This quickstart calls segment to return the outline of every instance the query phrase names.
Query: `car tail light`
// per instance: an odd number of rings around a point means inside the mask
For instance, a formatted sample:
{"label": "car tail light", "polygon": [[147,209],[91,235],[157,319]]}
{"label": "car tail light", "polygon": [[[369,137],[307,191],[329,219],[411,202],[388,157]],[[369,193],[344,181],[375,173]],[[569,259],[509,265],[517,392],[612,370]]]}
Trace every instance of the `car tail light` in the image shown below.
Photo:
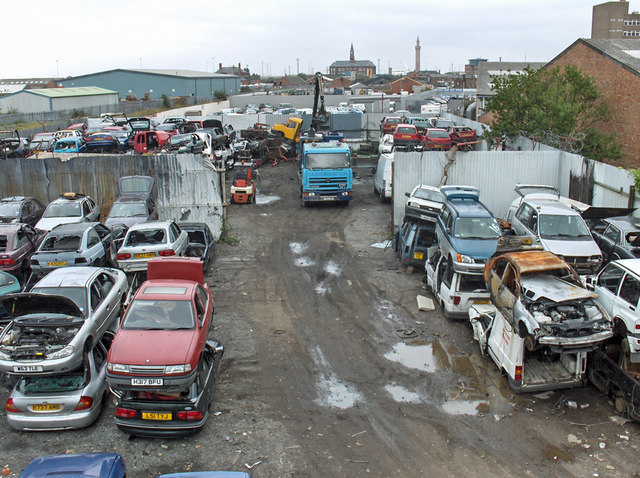
{"label": "car tail light", "polygon": [[197,410],[193,410],[195,411],[183,411],[177,412],[177,415],[178,419],[190,421],[188,420],[201,420],[203,417],[201,412]]}
{"label": "car tail light", "polygon": [[522,366],[516,366],[515,369],[515,378],[514,376],[515,381],[521,381],[522,379]]}
{"label": "car tail light", "polygon": [[461,297],[459,296],[454,296],[452,297],[453,301],[453,304],[457,306],[458,305],[460,304]]}
{"label": "car tail light", "polygon": [[117,260],[126,260],[131,258],[131,254],[129,253],[120,253],[118,254],[117,255]]}
{"label": "car tail light", "polygon": [[129,409],[121,407],[117,407],[115,412],[116,416],[116,417],[125,418],[135,418],[137,414],[136,410]]}
{"label": "car tail light", "polygon": [[11,259],[0,259],[0,265],[3,266],[11,266],[15,265],[15,260]]}
{"label": "car tail light", "polygon": [[635,328],[636,332],[640,331],[640,325],[638,322],[635,326]]}
{"label": "car tail light", "polygon": [[9,412],[16,413],[20,413],[16,406],[15,406],[12,398],[8,398],[6,404],[6,411]]}
{"label": "car tail light", "polygon": [[75,264],[86,264],[87,262],[87,260],[85,258],[81,257],[75,259]]}
{"label": "car tail light", "polygon": [[85,410],[86,410],[92,407],[93,403],[93,397],[82,396],[81,397],[78,404],[74,410],[76,411]]}
{"label": "car tail light", "polygon": [[167,249],[169,250],[164,250],[159,252],[158,254],[163,257],[172,256],[176,255],[175,254],[175,251],[171,249]]}

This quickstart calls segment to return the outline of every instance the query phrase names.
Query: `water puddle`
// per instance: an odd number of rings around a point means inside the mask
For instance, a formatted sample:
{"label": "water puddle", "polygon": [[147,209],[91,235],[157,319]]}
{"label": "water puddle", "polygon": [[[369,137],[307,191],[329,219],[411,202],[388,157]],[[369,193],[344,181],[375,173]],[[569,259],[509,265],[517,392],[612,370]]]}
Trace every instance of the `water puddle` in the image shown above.
{"label": "water puddle", "polygon": [[280,197],[276,196],[272,196],[260,194],[256,194],[256,204],[262,205],[265,204],[269,204],[276,201],[281,199]]}
{"label": "water puddle", "polygon": [[341,274],[342,268],[336,263],[332,261],[330,261],[324,266],[324,271],[328,274],[335,276],[339,276]]}
{"label": "water puddle", "polygon": [[480,413],[487,414],[491,410],[488,402],[481,400],[451,400],[443,403],[442,408],[446,413],[453,415],[467,415],[476,416]]}
{"label": "water puddle", "polygon": [[385,354],[385,358],[391,361],[399,363],[407,367],[431,373],[443,367],[443,362],[447,362],[446,354],[438,342],[429,343],[422,340],[399,343],[393,346],[393,350]]}
{"label": "water puddle", "polygon": [[289,245],[292,254],[300,255],[308,249],[308,245],[304,243],[294,242],[289,243]]}
{"label": "water puddle", "polygon": [[299,267],[307,267],[312,266],[316,263],[313,260],[307,257],[300,257],[294,259],[294,264]]}
{"label": "water puddle", "polygon": [[572,462],[574,458],[572,454],[565,450],[557,447],[553,445],[548,445],[542,452],[542,456],[547,459],[555,461],[562,460],[566,462]]}
{"label": "water puddle", "polygon": [[332,376],[327,378],[324,378],[317,384],[320,397],[315,400],[319,405],[333,407],[343,409],[351,408],[361,399],[361,395],[351,386],[339,381],[336,377]]}
{"label": "water puddle", "polygon": [[316,294],[323,295],[324,295],[330,291],[329,287],[323,282],[322,282],[317,285],[316,286],[314,290]]}
{"label": "water puddle", "polygon": [[412,392],[401,386],[393,384],[385,385],[385,389],[396,402],[405,403],[420,403],[421,401],[420,395],[414,392]]}

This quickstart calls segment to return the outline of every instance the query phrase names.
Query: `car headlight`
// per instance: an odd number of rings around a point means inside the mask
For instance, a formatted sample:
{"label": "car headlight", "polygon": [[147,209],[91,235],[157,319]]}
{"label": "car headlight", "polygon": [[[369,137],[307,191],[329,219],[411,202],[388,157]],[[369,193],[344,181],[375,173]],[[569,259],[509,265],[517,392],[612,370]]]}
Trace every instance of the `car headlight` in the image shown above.
{"label": "car headlight", "polygon": [[73,354],[75,349],[72,345],[69,345],[56,352],[47,355],[47,359],[58,359],[67,357]]}
{"label": "car headlight", "polygon": [[470,257],[466,255],[458,254],[457,253],[456,260],[457,262],[462,263],[469,264],[473,264],[474,262],[474,260]]}
{"label": "car headlight", "polygon": [[191,365],[189,364],[182,364],[180,365],[170,365],[165,367],[165,374],[176,374],[187,373],[191,371]]}
{"label": "car headlight", "polygon": [[128,365],[123,364],[109,363],[108,361],[107,365],[107,369],[112,372],[121,373],[129,373],[130,371],[130,366]]}
{"label": "car headlight", "polygon": [[0,360],[13,360],[12,357],[5,353],[1,351],[0,352]]}

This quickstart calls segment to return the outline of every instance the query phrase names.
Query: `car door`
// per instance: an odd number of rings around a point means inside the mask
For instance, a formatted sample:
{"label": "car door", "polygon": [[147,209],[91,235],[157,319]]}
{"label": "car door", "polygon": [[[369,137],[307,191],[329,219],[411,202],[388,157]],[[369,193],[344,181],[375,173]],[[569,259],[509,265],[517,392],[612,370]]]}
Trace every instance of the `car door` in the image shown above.
{"label": "car door", "polygon": [[89,215],[90,222],[98,222],[100,217],[100,208],[95,202],[92,198],[87,198],[88,203],[91,211]]}
{"label": "car door", "polygon": [[598,275],[594,286],[594,290],[598,296],[597,300],[612,318],[614,317],[613,309],[614,307],[614,303],[617,297],[620,284],[624,275],[624,270],[614,263],[609,263]]}
{"label": "car door", "polygon": [[113,235],[110,229],[101,224],[96,224],[94,228],[99,237],[102,244],[106,260],[110,265],[113,261],[116,255],[115,246],[113,239]]}
{"label": "car door", "polygon": [[102,303],[104,309],[100,312],[105,314],[105,330],[107,327],[113,330],[117,329],[117,319],[119,316],[121,311],[120,302],[120,295],[117,290],[114,289],[116,281],[112,275],[105,271],[100,273],[97,277],[96,280],[97,287],[99,287],[103,298]]}
{"label": "car door", "polygon": [[603,254],[605,262],[621,258],[613,254],[617,245],[621,242],[621,237],[622,237],[620,229],[612,224],[610,224],[604,232],[600,238],[598,244]]}
{"label": "car door", "polygon": [[90,228],[86,233],[83,240],[86,241],[86,251],[85,256],[89,264],[96,266],[100,266],[104,264],[105,260],[105,251],[99,236],[94,228]]}
{"label": "car door", "polygon": [[619,317],[623,320],[629,333],[636,334],[636,322],[640,317],[638,309],[638,300],[640,297],[640,280],[634,274],[627,272],[622,280],[617,297],[614,299],[612,317],[615,318]]}
{"label": "car door", "polygon": [[176,242],[177,246],[175,250],[177,255],[184,256],[186,252],[188,245],[188,233],[180,229],[176,224],[172,222],[170,227],[172,230],[174,235],[177,235],[177,239]]}
{"label": "car door", "polygon": [[155,202],[152,198],[148,198],[146,201],[147,204],[147,208],[149,212],[149,220],[157,220],[159,216],[158,215],[157,207]]}

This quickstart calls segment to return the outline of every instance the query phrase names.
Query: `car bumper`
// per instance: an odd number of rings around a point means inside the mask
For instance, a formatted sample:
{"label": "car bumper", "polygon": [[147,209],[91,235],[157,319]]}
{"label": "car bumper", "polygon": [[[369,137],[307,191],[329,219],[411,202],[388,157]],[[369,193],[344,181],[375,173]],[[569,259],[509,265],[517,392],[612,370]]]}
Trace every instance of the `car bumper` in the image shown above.
{"label": "car bumper", "polygon": [[153,258],[148,259],[140,260],[129,260],[117,261],[118,268],[126,272],[132,272],[147,271],[148,265],[148,261]]}
{"label": "car bumper", "polygon": [[136,419],[126,419],[115,417],[114,421],[119,430],[127,434],[146,437],[177,437],[194,434],[199,432],[205,424],[208,417],[208,412],[204,416],[201,420],[195,421],[174,421],[170,422],[156,421],[147,421]]}
{"label": "car bumper", "polygon": [[7,360],[0,360],[0,371],[4,372],[10,375],[44,375],[64,373],[71,371],[81,366],[83,360],[82,353],[76,351],[72,356],[61,359],[33,361]]}
{"label": "car bumper", "polygon": [[[134,375],[128,374],[126,375],[107,372],[107,382],[112,389],[121,390],[142,390],[155,391],[180,390],[188,388],[193,382],[196,376],[196,370],[192,370],[189,374],[156,376]],[[159,386],[144,386],[131,384],[132,379],[158,379],[163,378],[163,385]]]}
{"label": "car bumper", "polygon": [[409,217],[421,220],[428,222],[433,223],[435,228],[437,216],[440,212],[430,211],[418,207],[410,206],[405,206],[405,217]]}
{"label": "car bumper", "polygon": [[87,427],[94,423],[99,416],[101,411],[101,406],[99,398],[97,404],[92,409],[84,411],[76,411],[62,415],[44,413],[38,414],[6,413],[7,421],[10,427],[17,430],[26,431],[78,429]]}
{"label": "car bumper", "polygon": [[556,346],[565,348],[590,346],[597,347],[600,343],[613,337],[613,331],[604,331],[585,336],[577,337],[544,336],[537,339],[538,343],[542,345]]}
{"label": "car bumper", "polygon": [[322,191],[304,192],[303,195],[303,200],[306,202],[315,202],[338,201],[348,201],[352,200],[352,194],[351,189],[347,191],[332,191],[320,192]]}

